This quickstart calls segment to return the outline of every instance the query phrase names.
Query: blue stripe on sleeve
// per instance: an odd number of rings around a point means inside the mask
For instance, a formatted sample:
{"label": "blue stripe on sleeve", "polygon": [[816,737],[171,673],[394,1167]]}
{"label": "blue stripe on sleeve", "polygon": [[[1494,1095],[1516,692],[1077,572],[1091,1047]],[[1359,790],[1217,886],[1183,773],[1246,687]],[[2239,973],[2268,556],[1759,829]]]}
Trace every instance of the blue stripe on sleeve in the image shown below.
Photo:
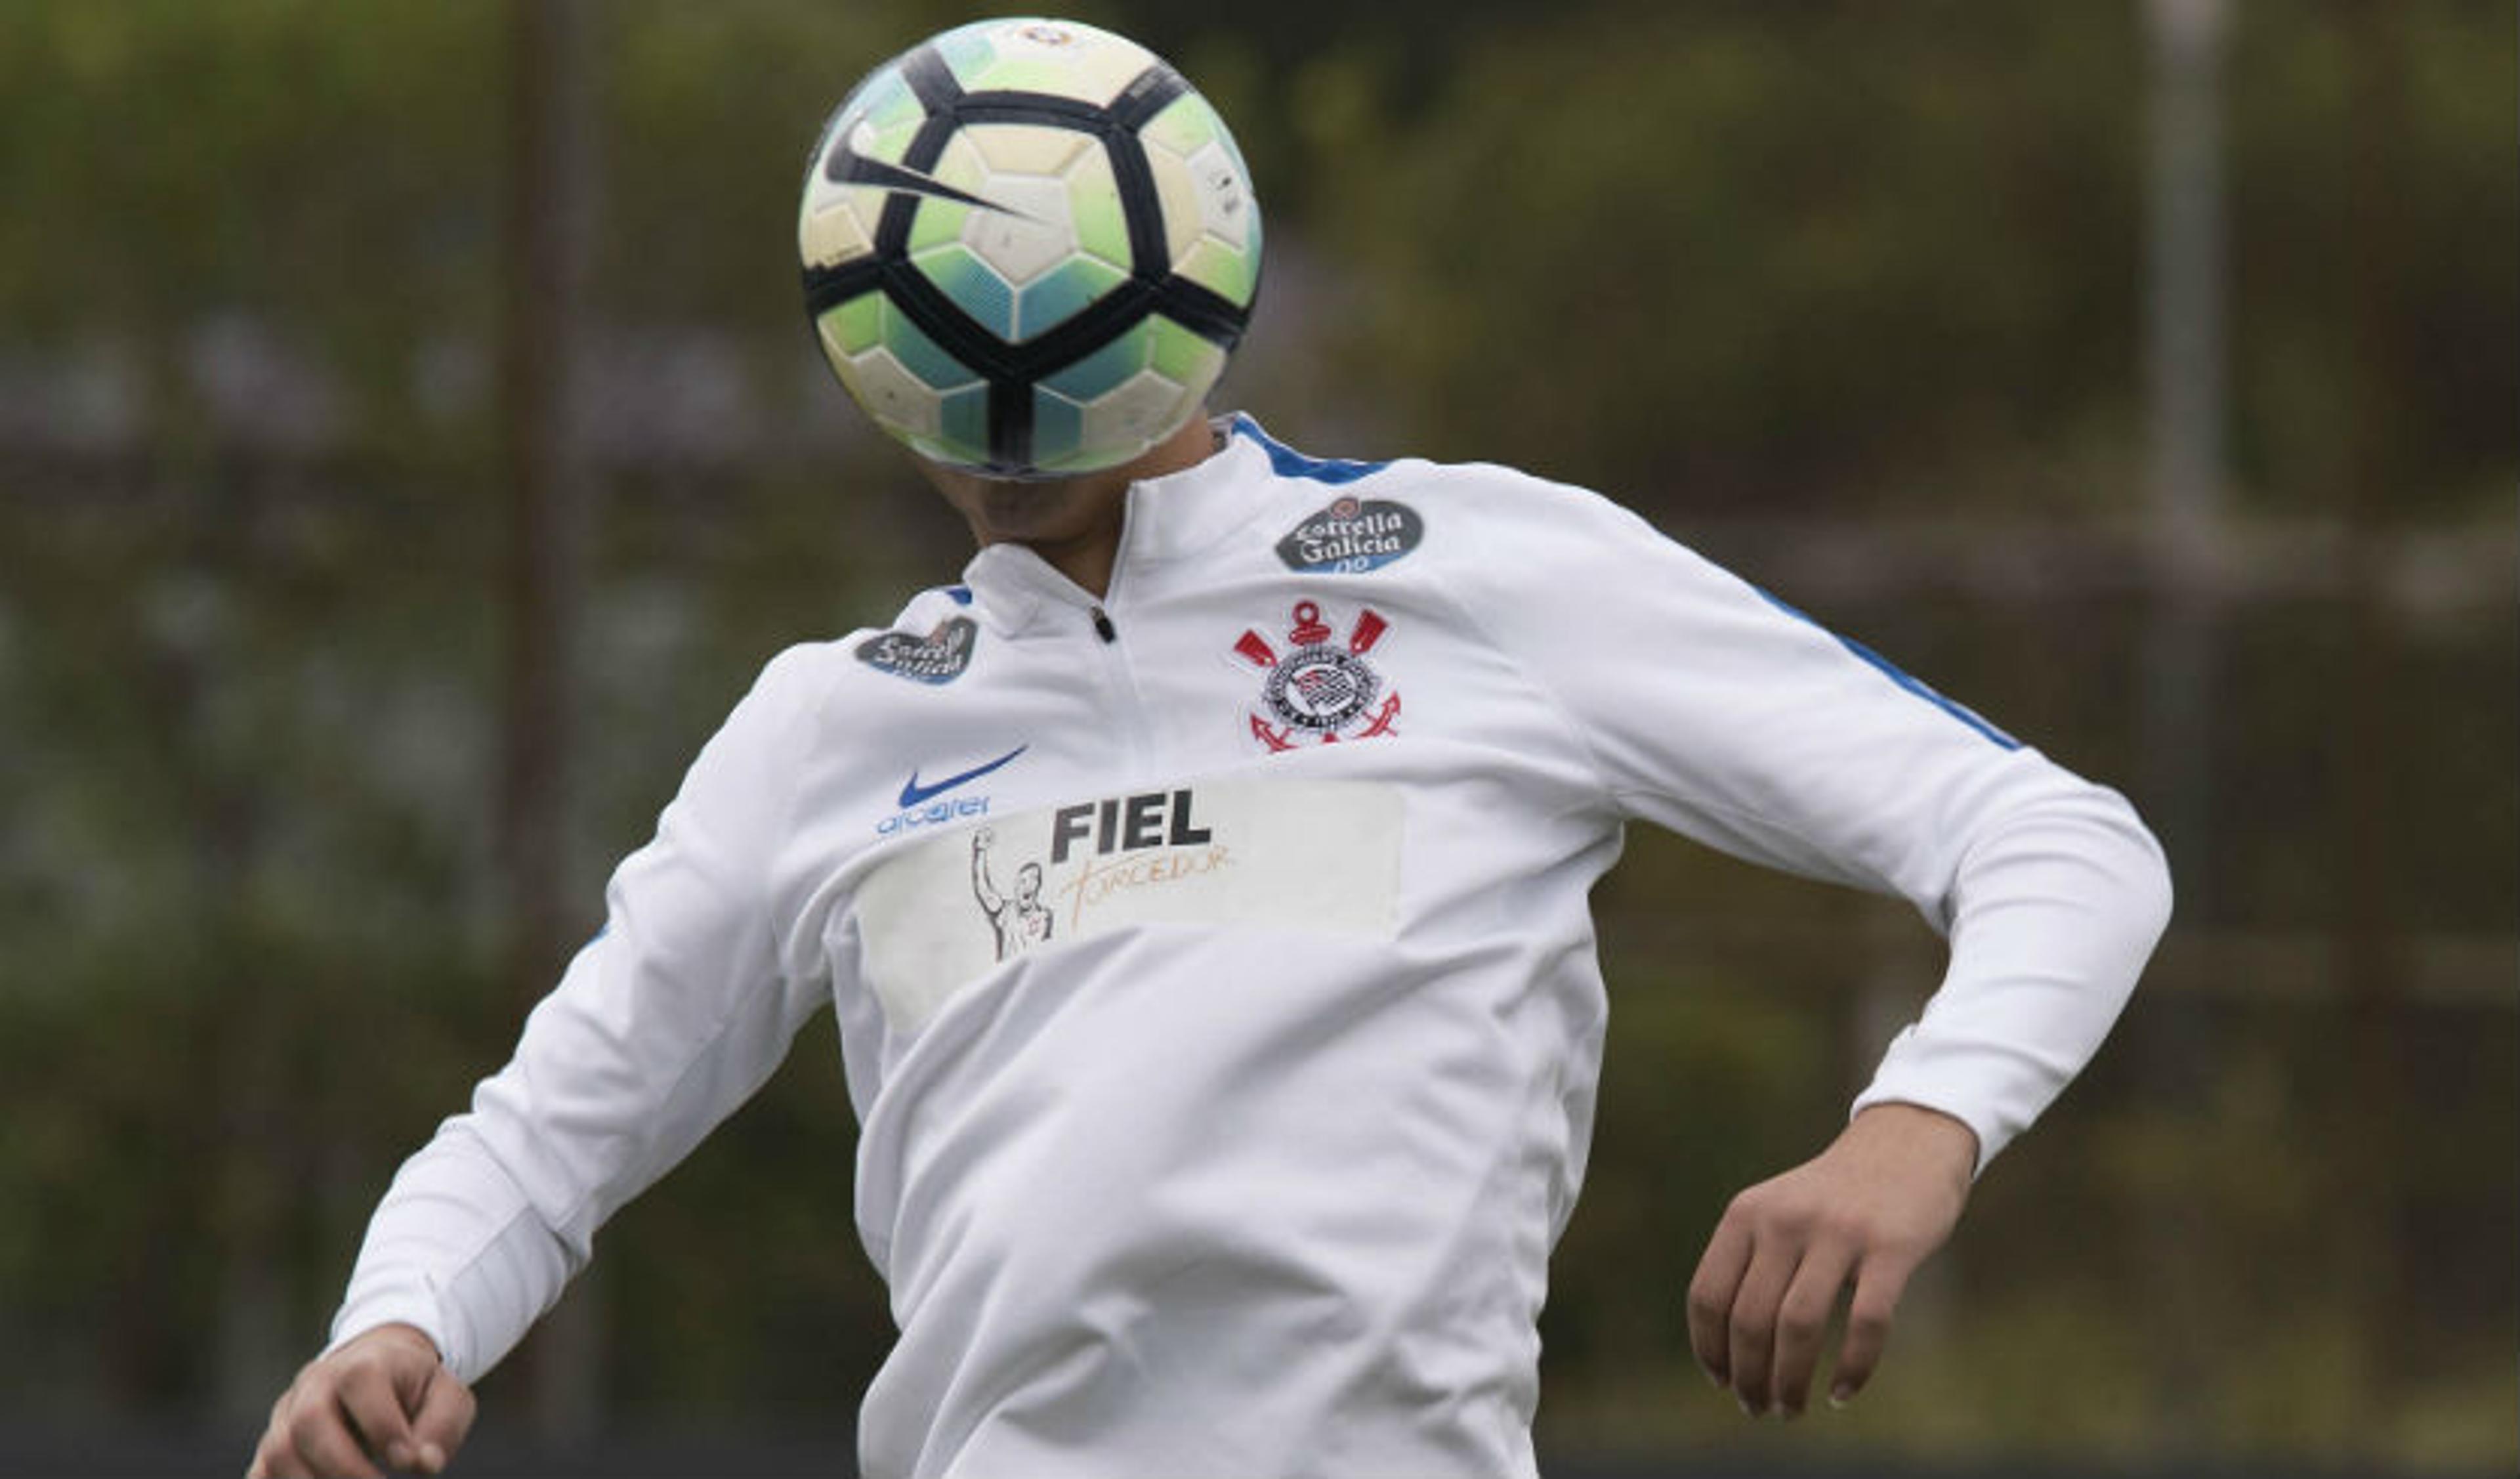
{"label": "blue stripe on sleeve", "polygon": [[1248,414],[1237,413],[1232,420],[1236,433],[1248,437],[1265,450],[1276,474],[1280,477],[1301,479],[1333,485],[1351,483],[1380,471],[1389,465],[1386,461],[1363,461],[1323,459],[1307,456],[1270,438]]}
{"label": "blue stripe on sleeve", "polygon": [[1937,707],[2005,751],[2022,749],[2020,742],[1971,710],[1944,696],[1928,684],[1911,674],[1867,645],[1830,629],[1793,606],[1761,587],[1752,584],[1751,588],[1776,609],[1829,635],[1856,657],[1876,670],[1900,687]]}

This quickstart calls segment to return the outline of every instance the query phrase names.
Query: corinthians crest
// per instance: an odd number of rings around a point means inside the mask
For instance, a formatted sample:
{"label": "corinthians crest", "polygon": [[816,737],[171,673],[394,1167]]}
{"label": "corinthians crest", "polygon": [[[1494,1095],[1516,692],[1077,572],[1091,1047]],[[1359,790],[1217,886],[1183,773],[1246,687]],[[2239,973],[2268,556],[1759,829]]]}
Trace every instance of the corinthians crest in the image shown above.
{"label": "corinthians crest", "polygon": [[1309,740],[1321,744],[1391,734],[1402,705],[1398,692],[1384,692],[1384,682],[1366,658],[1388,629],[1388,622],[1370,608],[1361,610],[1343,638],[1324,620],[1320,604],[1306,600],[1294,603],[1286,638],[1290,648],[1282,655],[1258,629],[1247,629],[1234,645],[1233,652],[1264,673],[1260,706],[1248,715],[1250,733],[1273,753],[1290,751]]}

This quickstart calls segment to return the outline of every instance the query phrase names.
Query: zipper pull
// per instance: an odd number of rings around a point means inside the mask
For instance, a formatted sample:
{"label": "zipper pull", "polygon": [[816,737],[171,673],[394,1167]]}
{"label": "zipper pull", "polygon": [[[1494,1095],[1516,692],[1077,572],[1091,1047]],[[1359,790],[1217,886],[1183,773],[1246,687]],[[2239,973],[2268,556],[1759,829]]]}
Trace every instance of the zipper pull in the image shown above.
{"label": "zipper pull", "polygon": [[1097,605],[1092,608],[1091,616],[1095,630],[1102,642],[1108,644],[1116,642],[1117,636],[1116,628],[1107,614],[1101,605]]}

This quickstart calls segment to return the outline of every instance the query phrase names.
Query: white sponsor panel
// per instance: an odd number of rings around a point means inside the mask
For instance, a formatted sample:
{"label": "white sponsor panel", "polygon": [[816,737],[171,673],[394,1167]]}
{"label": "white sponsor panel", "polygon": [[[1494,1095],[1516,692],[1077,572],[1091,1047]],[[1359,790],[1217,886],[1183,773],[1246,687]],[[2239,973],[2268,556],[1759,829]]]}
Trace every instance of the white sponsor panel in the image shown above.
{"label": "white sponsor panel", "polygon": [[962,988],[1025,951],[1053,949],[1119,928],[1153,923],[1248,924],[1388,939],[1394,928],[1404,801],[1384,783],[1246,781],[1180,785],[1044,808],[929,838],[898,853],[875,869],[858,891],[857,910],[871,983],[895,1032],[918,1032]]}

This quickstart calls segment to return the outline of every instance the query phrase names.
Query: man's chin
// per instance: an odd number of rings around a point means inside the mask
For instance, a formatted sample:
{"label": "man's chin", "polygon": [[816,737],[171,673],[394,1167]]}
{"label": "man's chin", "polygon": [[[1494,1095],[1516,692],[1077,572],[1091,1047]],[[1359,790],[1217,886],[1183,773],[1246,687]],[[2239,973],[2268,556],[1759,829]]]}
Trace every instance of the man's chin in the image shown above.
{"label": "man's chin", "polygon": [[974,501],[993,530],[1012,537],[1035,537],[1060,534],[1080,521],[1077,501],[1062,483],[1031,483],[975,479]]}
{"label": "man's chin", "polygon": [[951,475],[961,485],[946,488],[948,498],[971,525],[980,542],[1014,541],[1037,544],[1061,544],[1090,536],[1100,525],[1115,518],[1115,505],[1126,484],[1102,486],[1078,479],[1025,483],[981,479],[965,475]]}

